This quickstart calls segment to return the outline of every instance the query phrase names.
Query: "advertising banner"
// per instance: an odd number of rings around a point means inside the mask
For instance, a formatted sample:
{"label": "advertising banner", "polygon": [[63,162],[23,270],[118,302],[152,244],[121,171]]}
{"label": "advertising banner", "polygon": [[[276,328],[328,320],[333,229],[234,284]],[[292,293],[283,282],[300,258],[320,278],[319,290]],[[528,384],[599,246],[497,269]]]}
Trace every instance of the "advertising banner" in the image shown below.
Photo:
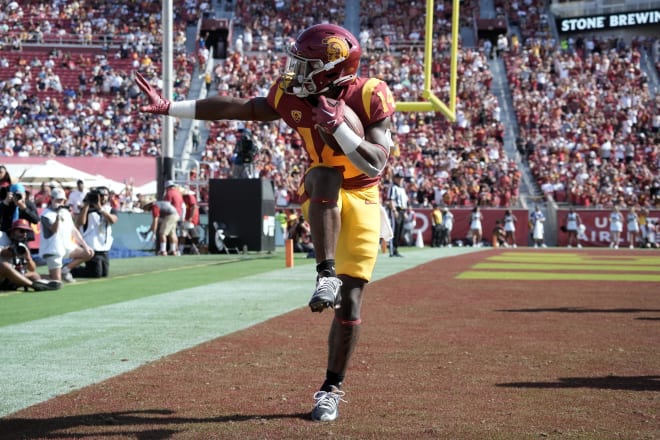
{"label": "advertising banner", "polygon": [[660,23],[660,9],[654,9],[650,10],[646,10],[584,16],[574,17],[561,17],[557,19],[557,28],[560,33],[594,31],[606,30],[629,27],[656,25]]}

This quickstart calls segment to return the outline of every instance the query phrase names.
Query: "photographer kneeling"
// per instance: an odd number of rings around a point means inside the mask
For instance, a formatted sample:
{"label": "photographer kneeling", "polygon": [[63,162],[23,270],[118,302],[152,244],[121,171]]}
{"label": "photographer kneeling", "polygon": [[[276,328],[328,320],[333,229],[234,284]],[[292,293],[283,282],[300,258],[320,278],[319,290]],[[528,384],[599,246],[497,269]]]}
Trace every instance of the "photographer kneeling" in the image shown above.
{"label": "photographer kneeling", "polygon": [[52,280],[43,280],[36,271],[36,264],[32,258],[27,243],[33,239],[33,232],[29,222],[25,219],[19,219],[14,221],[9,231],[9,237],[11,244],[0,249],[0,290],[4,291],[9,290],[16,290],[21,287],[26,288],[30,288],[35,291],[58,290],[61,286],[61,282]]}
{"label": "photographer kneeling", "polygon": [[[64,190],[60,188],[54,188],[51,192],[51,201],[47,208],[41,213],[40,255],[46,261],[49,271],[49,278],[56,280],[63,280],[67,282],[76,282],[71,273],[72,269],[89,260],[94,256],[94,251],[85,242],[79,230],[75,227],[69,207],[65,205],[66,197]],[[72,259],[69,263],[63,266],[63,261],[67,258]]]}
{"label": "photographer kneeling", "polygon": [[113,244],[112,225],[119,219],[109,202],[109,190],[103,186],[92,190],[85,196],[76,224],[80,231],[86,244],[94,250],[94,257],[85,262],[84,266],[77,267],[72,270],[73,277],[88,278],[94,278],[107,277],[109,273],[109,252]]}

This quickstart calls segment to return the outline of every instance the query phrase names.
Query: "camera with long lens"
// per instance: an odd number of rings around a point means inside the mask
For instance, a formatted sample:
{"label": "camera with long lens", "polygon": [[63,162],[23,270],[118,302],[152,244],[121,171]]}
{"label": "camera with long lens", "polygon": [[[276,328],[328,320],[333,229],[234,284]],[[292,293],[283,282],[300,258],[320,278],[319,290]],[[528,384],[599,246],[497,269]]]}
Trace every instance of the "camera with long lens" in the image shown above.
{"label": "camera with long lens", "polygon": [[20,273],[25,274],[27,270],[28,255],[30,251],[28,247],[25,243],[21,242],[17,242],[12,245],[13,257],[13,264],[15,269]]}
{"label": "camera with long lens", "polygon": [[91,206],[94,205],[99,205],[101,197],[101,195],[100,191],[94,190],[90,190],[85,196],[83,200],[84,203],[86,203]]}

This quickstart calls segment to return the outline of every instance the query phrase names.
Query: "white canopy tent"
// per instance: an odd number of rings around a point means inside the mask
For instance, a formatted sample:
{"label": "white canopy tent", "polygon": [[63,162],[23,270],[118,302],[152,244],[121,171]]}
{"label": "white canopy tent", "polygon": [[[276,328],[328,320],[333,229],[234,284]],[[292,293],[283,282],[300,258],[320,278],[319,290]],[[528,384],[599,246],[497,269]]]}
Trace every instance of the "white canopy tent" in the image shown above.
{"label": "white canopy tent", "polygon": [[157,182],[158,181],[154,180],[138,187],[134,188],[133,192],[135,195],[139,194],[147,196],[152,196],[156,195],[157,191]]}
{"label": "white canopy tent", "polygon": [[84,180],[86,189],[98,186],[107,186],[111,191],[119,192],[124,189],[124,184],[108,179],[101,175],[93,175],[84,171],[63,164],[52,159],[50,159],[40,164],[24,164],[18,163],[5,165],[13,179],[27,186],[38,186],[43,182],[56,182],[63,187],[75,188],[77,180]]}

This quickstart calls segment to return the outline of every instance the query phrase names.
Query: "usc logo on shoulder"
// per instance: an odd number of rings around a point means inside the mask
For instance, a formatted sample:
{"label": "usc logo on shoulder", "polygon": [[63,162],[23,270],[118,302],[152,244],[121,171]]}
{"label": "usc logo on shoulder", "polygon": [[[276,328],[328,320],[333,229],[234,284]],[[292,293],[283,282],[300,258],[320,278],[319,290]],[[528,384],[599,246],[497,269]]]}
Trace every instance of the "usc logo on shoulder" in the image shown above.
{"label": "usc logo on shoulder", "polygon": [[344,59],[348,57],[349,53],[349,48],[345,40],[341,38],[334,36],[330,36],[323,40],[326,45],[327,49],[327,57],[329,62],[335,61],[339,59]]}

